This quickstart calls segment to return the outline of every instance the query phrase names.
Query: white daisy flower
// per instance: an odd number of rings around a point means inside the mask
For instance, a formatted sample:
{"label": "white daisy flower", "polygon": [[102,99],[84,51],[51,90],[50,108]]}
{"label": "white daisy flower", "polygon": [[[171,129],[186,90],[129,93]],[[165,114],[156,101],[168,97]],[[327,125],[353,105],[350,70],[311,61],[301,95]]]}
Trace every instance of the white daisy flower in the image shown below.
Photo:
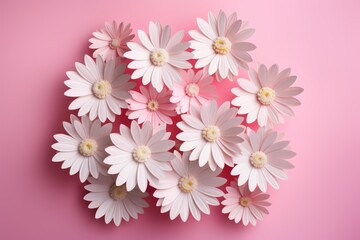
{"label": "white daisy flower", "polygon": [[129,42],[127,45],[131,50],[124,54],[125,57],[134,60],[127,67],[131,69],[136,69],[131,76],[132,79],[137,79],[141,77],[143,85],[147,85],[151,82],[152,86],[159,92],[163,89],[164,84],[171,90],[173,87],[173,81],[181,82],[180,69],[188,69],[193,66],[187,61],[192,58],[193,54],[185,51],[189,47],[190,43],[181,41],[183,37],[183,31],[179,31],[172,37],[170,37],[171,33],[170,27],[168,25],[163,28],[159,23],[149,22],[149,37],[143,30],[138,30],[138,35],[141,45],[134,42]]}
{"label": "white daisy flower", "polygon": [[254,29],[246,29],[245,25],[242,21],[237,19],[236,13],[233,13],[228,19],[223,11],[220,11],[218,17],[216,18],[213,13],[209,12],[208,17],[208,22],[200,18],[197,18],[197,23],[201,32],[194,30],[189,31],[190,36],[195,40],[190,41],[190,46],[193,50],[194,58],[199,60],[195,63],[195,68],[201,68],[205,67],[208,71],[209,75],[216,73],[216,77],[218,81],[225,78],[232,80],[234,76],[238,75],[240,66],[241,67],[248,70],[248,66],[247,62],[251,62],[252,58],[248,53],[256,48],[254,44],[244,41],[247,39],[254,33]]}
{"label": "white daisy flower", "polygon": [[269,214],[269,213],[266,207],[272,205],[266,201],[270,196],[270,195],[262,193],[259,189],[254,190],[256,191],[251,192],[246,185],[241,186],[237,186],[236,182],[232,181],[230,186],[226,187],[227,192],[224,196],[225,200],[222,201],[222,205],[224,205],[222,212],[225,214],[229,213],[229,219],[233,220],[237,223],[242,222],[246,227],[250,222],[254,227],[258,220],[263,220],[264,214]]}
{"label": "white daisy flower", "polygon": [[109,60],[105,64],[100,56],[97,57],[96,62],[89,56],[85,54],[85,65],[77,62],[75,65],[77,72],[71,71],[67,72],[67,76],[71,79],[64,82],[70,89],[65,92],[65,95],[71,97],[77,97],[70,105],[68,109],[72,110],[79,109],[78,115],[82,116],[88,113],[91,121],[98,117],[102,123],[108,119],[113,122],[115,119],[115,115],[121,115],[121,108],[128,108],[128,104],[124,101],[132,96],[128,92],[137,84],[127,81],[130,79],[130,75],[124,74],[125,66],[124,64],[115,67],[115,60]]}
{"label": "white daisy flower", "polygon": [[110,133],[111,140],[114,145],[106,148],[106,152],[110,154],[103,162],[110,165],[108,172],[110,174],[117,174],[116,185],[119,186],[125,184],[128,191],[130,191],[138,185],[142,192],[145,192],[149,181],[152,186],[156,180],[164,177],[164,171],[170,171],[171,169],[169,162],[173,159],[174,155],[168,151],[175,146],[175,142],[167,139],[167,134],[165,130],[159,130],[153,135],[153,128],[150,122],[145,122],[141,129],[136,121],[132,121],[130,129],[124,125],[120,125],[120,134]]}
{"label": "white daisy flower", "polygon": [[210,214],[210,210],[209,205],[218,206],[219,202],[216,198],[223,196],[223,192],[217,188],[226,182],[226,179],[218,177],[216,176],[222,171],[219,169],[214,172],[207,167],[200,168],[195,162],[190,162],[189,159],[190,152],[186,152],[182,155],[176,151],[174,153],[176,157],[171,162],[173,170],[167,174],[166,178],[160,179],[156,186],[157,188],[153,195],[158,198],[157,206],[161,206],[161,213],[170,212],[170,219],[172,220],[179,216],[183,222],[186,222],[190,213],[195,219],[199,221],[201,212],[206,214]]}
{"label": "white daisy flower", "polygon": [[89,48],[91,49],[95,49],[93,56],[95,59],[97,56],[101,56],[105,62],[110,60],[114,60],[118,57],[123,58],[124,52],[128,51],[127,43],[133,39],[135,35],[131,34],[132,30],[129,23],[126,25],[122,22],[118,25],[115,20],[111,23],[105,22],[105,28],[93,32],[94,37],[89,40],[90,43],[92,43]]}
{"label": "white daisy flower", "polygon": [[95,218],[98,219],[104,216],[106,224],[110,223],[112,219],[116,226],[119,226],[124,219],[127,223],[130,219],[130,218],[137,219],[139,214],[143,214],[144,212],[143,208],[148,207],[148,203],[143,199],[149,194],[141,192],[137,187],[131,191],[127,191],[124,185],[120,186],[117,186],[114,179],[108,175],[100,175],[99,179],[90,178],[87,180],[91,183],[83,187],[90,192],[84,196],[84,200],[89,201],[89,209],[97,209],[96,211]]}
{"label": "white daisy flower", "polygon": [[233,162],[232,158],[240,153],[240,148],[239,143],[244,140],[238,135],[245,129],[240,125],[244,119],[241,117],[236,117],[236,108],[230,108],[230,102],[225,102],[218,108],[216,101],[210,101],[209,103],[201,107],[199,111],[193,108],[191,110],[191,114],[185,114],[181,115],[182,121],[176,124],[183,131],[177,135],[177,139],[183,141],[180,147],[180,151],[191,151],[190,158],[189,156],[190,161],[198,160],[200,167],[204,166],[207,162],[213,171],[218,167],[222,169],[226,163],[226,165],[233,166]]}
{"label": "white daisy flower", "polygon": [[191,106],[198,108],[203,105],[209,101],[217,98],[215,91],[215,87],[212,85],[213,79],[212,77],[208,75],[206,71],[199,71],[195,74],[193,70],[189,69],[187,72],[183,71],[181,75],[183,80],[181,83],[174,83],[174,86],[172,96],[170,99],[170,102],[178,104],[176,110],[178,114],[188,113]]}
{"label": "white daisy flower", "polygon": [[70,168],[70,175],[73,175],[79,172],[80,181],[85,182],[89,175],[97,179],[100,173],[106,173],[106,168],[102,161],[107,155],[104,149],[111,144],[109,135],[112,129],[112,124],[110,123],[101,126],[99,119],[91,122],[86,115],[82,117],[81,121],[74,115],[70,115],[71,123],[67,122],[63,122],[64,129],[66,130],[67,134],[57,134],[53,136],[57,141],[57,143],[53,144],[52,148],[58,151],[51,160],[54,162],[62,162],[62,169]]}
{"label": "white daisy flower", "polygon": [[279,185],[277,179],[287,180],[287,176],[284,169],[290,169],[294,167],[292,164],[285,160],[295,156],[295,152],[288,150],[289,141],[279,141],[277,132],[263,128],[259,128],[257,132],[252,131],[250,130],[249,136],[244,134],[244,140],[241,144],[241,156],[233,160],[237,165],[231,170],[231,175],[237,176],[240,175],[238,179],[238,186],[248,184],[250,191],[253,191],[258,186],[262,192],[266,192],[268,182],[273,188],[278,189]]}
{"label": "white daisy flower", "polygon": [[290,106],[297,106],[301,104],[299,100],[294,97],[304,91],[299,87],[290,87],[296,80],[297,76],[291,76],[289,68],[282,71],[279,73],[278,65],[272,65],[268,70],[265,65],[261,64],[259,67],[258,72],[252,69],[249,70],[249,77],[250,81],[246,79],[238,79],[238,83],[239,87],[236,87],[231,90],[237,97],[232,100],[232,104],[239,107],[238,114],[247,114],[246,121],[247,123],[251,123],[257,120],[260,127],[267,125],[269,121],[273,124],[284,123],[283,115],[289,116],[293,116],[294,113]]}

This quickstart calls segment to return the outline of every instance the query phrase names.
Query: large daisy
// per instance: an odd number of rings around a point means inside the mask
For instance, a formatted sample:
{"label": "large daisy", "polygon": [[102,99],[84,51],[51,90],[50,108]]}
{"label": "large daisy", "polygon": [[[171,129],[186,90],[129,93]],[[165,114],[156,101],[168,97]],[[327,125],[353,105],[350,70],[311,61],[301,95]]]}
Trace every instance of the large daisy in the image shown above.
{"label": "large daisy", "polygon": [[180,147],[180,151],[192,151],[189,158],[191,161],[198,160],[200,168],[201,167],[208,163],[213,172],[217,167],[222,168],[226,165],[233,166],[233,162],[232,158],[240,153],[240,147],[239,143],[244,140],[238,135],[245,129],[240,125],[244,119],[241,117],[236,117],[236,108],[230,108],[230,102],[225,102],[218,108],[216,101],[210,101],[209,103],[201,107],[199,111],[194,108],[191,109],[191,114],[185,114],[181,115],[182,121],[176,124],[183,131],[177,135],[177,139],[183,141]]}
{"label": "large daisy", "polygon": [[137,119],[137,122],[140,124],[146,121],[150,121],[155,128],[162,123],[169,124],[173,123],[171,117],[176,115],[175,109],[176,105],[170,102],[171,91],[164,89],[159,93],[150,85],[148,90],[145,86],[140,86],[140,92],[134,91],[129,91],[132,97],[127,100],[127,102],[129,105],[129,109],[126,114],[129,119]]}
{"label": "large daisy", "polygon": [[143,208],[148,207],[148,203],[143,199],[149,195],[140,191],[137,187],[131,191],[127,191],[124,185],[120,186],[115,185],[115,181],[112,176],[106,175],[100,175],[99,179],[90,178],[87,180],[91,183],[83,187],[90,192],[84,196],[84,200],[91,202],[88,207],[91,209],[97,209],[96,211],[95,218],[98,219],[104,216],[106,224],[110,223],[112,220],[118,227],[121,223],[123,219],[128,222],[130,218],[138,219],[138,214],[143,214],[144,212]]}
{"label": "large daisy", "polygon": [[112,129],[112,124],[110,123],[101,126],[99,119],[91,122],[87,116],[83,116],[80,121],[76,116],[72,115],[70,116],[71,122],[63,122],[64,128],[67,134],[57,134],[53,136],[57,141],[57,143],[53,144],[52,148],[58,151],[51,160],[54,162],[62,162],[62,168],[65,169],[70,168],[70,176],[79,173],[80,181],[85,182],[89,175],[97,179],[100,173],[106,173],[106,167],[103,163],[103,160],[107,155],[104,149],[111,144],[109,135]]}
{"label": "large daisy", "polygon": [[194,58],[199,60],[195,63],[195,68],[200,68],[205,67],[210,75],[215,73],[218,81],[225,78],[233,79],[239,72],[239,66],[245,69],[249,69],[247,62],[251,62],[253,58],[247,53],[257,48],[253,44],[245,41],[254,33],[254,29],[246,29],[242,21],[237,19],[236,13],[233,13],[228,19],[223,11],[220,11],[218,17],[216,18],[213,13],[209,12],[208,17],[208,22],[200,18],[197,18],[197,23],[201,32],[194,30],[189,31],[190,36],[195,40],[190,41],[191,45],[190,46],[193,50]]}
{"label": "large daisy", "polygon": [[293,116],[295,112],[290,108],[301,104],[299,100],[294,97],[302,92],[304,90],[299,87],[291,87],[298,77],[290,75],[290,69],[286,69],[280,72],[277,65],[272,65],[268,70],[265,65],[261,64],[259,67],[258,72],[252,69],[249,70],[249,80],[245,79],[238,79],[238,87],[233,88],[232,91],[237,97],[232,100],[232,104],[239,107],[238,114],[247,114],[246,121],[247,123],[251,123],[257,120],[260,127],[265,126],[269,121],[274,124],[280,123],[284,123],[283,115],[289,116]]}
{"label": "large daisy", "polygon": [[266,201],[270,196],[270,195],[262,193],[259,189],[254,190],[256,191],[251,192],[246,185],[241,186],[237,186],[236,182],[232,180],[231,186],[227,186],[226,189],[227,192],[224,196],[225,200],[222,201],[222,205],[224,205],[222,212],[225,214],[229,213],[229,219],[233,220],[237,223],[241,222],[246,226],[250,223],[255,226],[258,220],[263,220],[264,214],[270,214],[266,208],[266,207],[272,205]]}
{"label": "large daisy", "polygon": [[266,192],[268,182],[273,188],[278,189],[279,185],[277,179],[282,179],[286,180],[287,176],[284,169],[288,169],[293,168],[293,165],[285,160],[295,156],[294,152],[287,149],[290,141],[279,141],[277,132],[264,128],[259,128],[257,132],[249,130],[249,135],[244,135],[245,140],[241,144],[241,156],[233,161],[237,164],[230,173],[235,176],[240,175],[238,179],[238,186],[248,184],[250,191],[253,191],[258,186],[262,192]]}
{"label": "large daisy", "polygon": [[93,57],[101,56],[104,61],[114,60],[118,57],[123,57],[124,52],[128,51],[127,43],[134,38],[134,34],[131,34],[132,30],[129,24],[125,25],[122,21],[119,25],[113,20],[112,24],[107,22],[105,24],[105,28],[93,32],[93,37],[88,41],[93,44],[89,45],[91,49],[96,49],[93,54]]}
{"label": "large daisy", "polygon": [[142,192],[145,192],[149,181],[152,186],[156,180],[164,177],[164,171],[170,171],[171,169],[169,162],[173,159],[174,155],[168,151],[175,145],[174,141],[168,140],[165,130],[159,130],[153,135],[153,128],[150,122],[145,122],[141,129],[137,122],[132,120],[130,129],[124,125],[120,125],[120,134],[110,133],[111,140],[114,145],[106,148],[106,152],[110,154],[103,162],[110,165],[108,173],[117,175],[116,184],[118,186],[126,184],[126,188],[129,192],[137,186],[138,186]]}
{"label": "large daisy", "polygon": [[124,74],[125,64],[116,66],[114,59],[104,63],[101,57],[97,57],[96,62],[89,56],[85,54],[85,65],[77,62],[75,65],[78,72],[71,71],[67,72],[67,76],[71,79],[64,82],[70,89],[65,92],[65,95],[71,97],[77,97],[69,106],[69,110],[79,109],[78,115],[82,116],[88,113],[91,121],[98,117],[102,123],[108,119],[113,122],[115,119],[115,115],[121,115],[121,108],[128,108],[127,104],[124,100],[131,97],[129,90],[133,88],[136,84],[128,81],[130,77],[128,74]]}
{"label": "large daisy", "polygon": [[132,79],[137,79],[142,77],[142,82],[145,86],[151,82],[152,86],[159,92],[163,89],[164,83],[169,89],[173,89],[173,81],[181,82],[180,69],[190,69],[192,66],[187,60],[191,59],[193,55],[185,50],[191,45],[187,42],[181,42],[183,35],[183,31],[178,31],[172,38],[170,28],[168,25],[163,28],[159,23],[149,22],[149,37],[143,30],[138,30],[138,36],[141,43],[129,42],[127,45],[131,50],[124,54],[125,57],[134,60],[127,66],[131,69],[136,69],[131,76]]}
{"label": "large daisy", "polygon": [[173,170],[166,175],[166,178],[160,179],[156,186],[157,188],[153,195],[158,198],[157,206],[161,206],[161,213],[170,212],[170,219],[174,219],[180,215],[182,221],[186,222],[190,213],[196,220],[200,221],[200,213],[210,214],[210,210],[209,205],[218,206],[219,202],[216,198],[223,196],[223,192],[217,188],[226,182],[226,179],[218,177],[216,176],[222,171],[219,169],[214,172],[207,167],[200,168],[195,162],[190,162],[189,159],[190,152],[186,152],[182,155],[176,151],[174,153],[176,157],[171,162]]}
{"label": "large daisy", "polygon": [[198,108],[203,105],[209,100],[216,99],[215,87],[212,85],[213,79],[212,77],[208,75],[206,71],[199,71],[195,74],[193,70],[191,69],[186,72],[184,70],[181,75],[183,80],[181,83],[174,83],[174,86],[172,96],[170,99],[171,102],[178,104],[176,109],[178,114],[187,113],[192,105],[193,106]]}

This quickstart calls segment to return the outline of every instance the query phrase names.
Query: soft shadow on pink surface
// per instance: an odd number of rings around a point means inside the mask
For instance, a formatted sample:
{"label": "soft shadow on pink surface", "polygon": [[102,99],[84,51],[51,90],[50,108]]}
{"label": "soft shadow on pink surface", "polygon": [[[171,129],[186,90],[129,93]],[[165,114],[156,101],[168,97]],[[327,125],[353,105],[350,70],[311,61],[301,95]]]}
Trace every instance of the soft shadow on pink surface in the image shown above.
{"label": "soft shadow on pink surface", "polygon": [[[359,15],[360,3],[356,0],[312,1],[308,0],[242,1],[237,0],[217,1],[167,1],[163,0],[143,1],[81,1],[13,1],[7,0],[0,3],[1,51],[1,82],[3,87],[0,95],[1,117],[0,202],[0,239],[215,239],[274,239],[283,240],[324,239],[328,240],[349,239],[360,239],[360,231],[357,225],[360,220],[360,195],[359,180],[360,158],[358,138],[360,134],[358,105],[360,36]],[[250,66],[255,67],[260,63],[270,64],[277,63],[281,69],[291,67],[292,73],[298,75],[297,85],[305,88],[305,92],[299,97],[303,105],[295,109],[296,118],[287,118],[286,124],[276,128],[284,133],[297,155],[293,160],[296,168],[288,172],[289,180],[280,182],[280,191],[270,190],[272,204],[269,215],[255,227],[243,227],[227,220],[220,207],[212,207],[210,216],[202,215],[201,223],[192,219],[184,224],[178,219],[170,221],[168,214],[160,214],[160,209],[155,207],[156,199],[149,197],[150,206],[140,218],[116,227],[112,224],[106,225],[102,219],[94,220],[95,210],[89,210],[83,197],[86,193],[77,175],[69,176],[68,170],[60,169],[61,164],[50,162],[54,152],[50,146],[54,143],[53,134],[64,133],[61,122],[69,120],[70,111],[66,110],[71,100],[63,95],[65,89],[66,71],[74,70],[75,61],[82,62],[84,54],[89,54],[88,43],[92,31],[103,26],[104,21],[113,20],[131,22],[134,29],[147,29],[149,20],[156,20],[172,26],[173,31],[196,29],[196,17],[206,18],[207,11],[216,11],[224,9],[228,14],[236,10],[240,18],[248,20],[257,33],[250,40],[259,47],[253,52],[254,61]],[[223,90],[220,102],[231,99],[232,95]],[[118,132],[118,121],[112,131]],[[229,89],[233,83],[224,83]]]}

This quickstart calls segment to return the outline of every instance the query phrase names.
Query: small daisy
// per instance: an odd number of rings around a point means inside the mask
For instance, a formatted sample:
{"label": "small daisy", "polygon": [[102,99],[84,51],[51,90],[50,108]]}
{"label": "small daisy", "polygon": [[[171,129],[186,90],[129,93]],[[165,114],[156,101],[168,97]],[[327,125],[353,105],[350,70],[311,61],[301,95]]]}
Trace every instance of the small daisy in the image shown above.
{"label": "small daisy", "polygon": [[164,177],[164,171],[170,171],[171,169],[169,162],[174,158],[174,155],[168,151],[175,145],[175,142],[165,138],[166,133],[165,130],[159,130],[153,135],[153,128],[150,122],[145,122],[141,129],[136,121],[132,121],[130,129],[124,125],[120,125],[120,134],[110,133],[111,140],[114,145],[106,148],[106,152],[110,154],[103,162],[110,165],[108,173],[117,175],[116,183],[117,187],[126,183],[126,188],[129,192],[137,186],[138,186],[142,192],[145,192],[149,181],[152,186],[156,180]]}
{"label": "small daisy", "polygon": [[244,41],[247,39],[254,33],[254,29],[246,29],[242,21],[237,19],[236,13],[232,14],[228,19],[223,11],[220,11],[217,20],[213,13],[209,12],[208,17],[208,22],[200,18],[197,18],[197,23],[201,33],[196,30],[189,31],[190,36],[195,40],[190,41],[190,46],[193,50],[194,58],[199,60],[195,63],[195,68],[204,68],[208,70],[209,75],[216,73],[216,77],[218,81],[225,78],[232,80],[234,76],[238,75],[240,66],[241,67],[248,70],[248,66],[247,62],[251,62],[252,58],[248,53],[256,48],[254,44]]}
{"label": "small daisy", "polygon": [[209,100],[216,99],[215,87],[211,85],[213,78],[208,75],[205,71],[199,71],[195,74],[193,70],[191,69],[186,72],[182,71],[182,77],[183,81],[180,83],[174,83],[174,86],[172,96],[170,99],[171,102],[177,104],[176,110],[178,114],[184,113],[188,113],[191,105],[198,108],[203,105]]}
{"label": "small daisy", "polygon": [[159,23],[149,22],[149,37],[143,30],[138,30],[138,36],[141,42],[141,45],[134,42],[129,42],[127,45],[131,50],[124,54],[125,57],[134,60],[127,66],[131,69],[136,69],[131,76],[132,79],[137,79],[142,77],[142,82],[145,86],[151,82],[152,86],[159,92],[163,89],[164,83],[169,89],[173,89],[173,81],[181,82],[180,69],[190,69],[192,66],[187,60],[191,59],[193,55],[185,50],[189,47],[190,43],[181,41],[183,37],[183,31],[178,32],[172,37],[170,37],[171,33],[170,27],[168,25],[163,28]]}
{"label": "small daisy", "polygon": [[209,205],[218,206],[219,202],[216,198],[223,196],[223,192],[217,188],[226,182],[226,179],[218,177],[216,176],[222,171],[219,169],[214,172],[207,167],[200,168],[195,162],[190,162],[189,159],[190,152],[186,152],[182,155],[176,151],[174,153],[176,157],[171,162],[174,171],[169,172],[166,178],[160,179],[159,183],[156,185],[157,189],[154,193],[154,196],[158,198],[157,206],[161,206],[161,213],[170,212],[170,219],[172,220],[179,216],[183,222],[186,222],[190,212],[196,220],[200,221],[200,213],[210,214],[210,210]]}
{"label": "small daisy", "polygon": [[101,29],[93,33],[94,37],[89,40],[90,43],[92,43],[89,48],[96,49],[93,54],[93,57],[101,56],[104,61],[114,60],[118,57],[122,58],[124,53],[129,50],[126,44],[134,38],[134,34],[131,34],[132,30],[129,23],[125,26],[122,21],[119,26],[114,20],[112,24],[107,22],[105,24],[105,29]]}
{"label": "small daisy", "polygon": [[176,115],[175,109],[176,105],[170,102],[171,92],[164,88],[159,94],[151,85],[148,90],[145,86],[140,86],[140,92],[130,91],[132,98],[128,99],[127,102],[129,105],[129,109],[126,114],[129,119],[137,119],[137,122],[140,124],[146,121],[150,121],[154,128],[163,123],[168,124],[173,124],[171,117]]}
{"label": "small daisy", "polygon": [[237,164],[232,170],[230,174],[235,176],[240,175],[238,179],[238,186],[248,184],[250,191],[253,191],[258,186],[262,192],[266,192],[268,182],[273,188],[278,189],[279,185],[277,179],[282,179],[286,180],[287,176],[283,169],[290,169],[294,167],[292,164],[285,160],[294,157],[295,153],[287,149],[290,141],[279,141],[277,132],[263,128],[259,128],[257,132],[249,131],[250,132],[249,136],[244,134],[245,140],[241,144],[241,156],[233,161]]}
{"label": "small daisy", "polygon": [[200,168],[201,167],[208,163],[213,172],[217,167],[223,169],[225,164],[233,167],[233,162],[232,158],[240,153],[240,147],[239,143],[244,140],[238,135],[245,129],[240,125],[244,119],[241,117],[236,117],[236,108],[230,108],[230,102],[225,102],[218,108],[216,101],[210,101],[209,103],[201,107],[198,112],[195,108],[191,108],[191,114],[186,114],[180,115],[183,121],[176,124],[183,131],[177,135],[177,139],[183,141],[180,147],[180,151],[191,151],[190,161],[198,160]]}
{"label": "small daisy", "polygon": [[113,122],[115,119],[115,115],[121,115],[121,108],[128,108],[127,103],[124,101],[132,96],[127,92],[137,84],[128,81],[130,77],[128,74],[124,74],[125,64],[115,67],[115,61],[111,60],[105,63],[103,61],[101,57],[96,58],[96,64],[90,56],[85,55],[85,65],[77,62],[75,65],[78,72],[71,71],[67,72],[67,76],[71,79],[64,82],[70,89],[65,92],[65,95],[71,97],[77,97],[70,105],[68,109],[72,110],[79,109],[78,115],[82,116],[88,113],[91,121],[98,117],[102,123],[108,119]]}
{"label": "small daisy", "polygon": [[64,134],[57,134],[53,136],[57,141],[57,143],[53,144],[52,148],[58,151],[51,160],[54,162],[63,162],[62,169],[70,168],[70,175],[73,175],[79,172],[80,181],[85,182],[89,175],[97,179],[100,173],[106,173],[106,168],[102,161],[107,155],[104,149],[111,144],[109,135],[112,129],[112,124],[110,123],[101,126],[99,119],[91,122],[86,115],[81,118],[81,122],[75,115],[70,115],[71,123],[63,122],[63,125],[68,135]]}
{"label": "small daisy", "polygon": [[272,205],[266,201],[270,196],[270,195],[262,193],[258,188],[254,192],[250,192],[247,186],[237,186],[235,181],[231,181],[231,186],[226,187],[227,192],[224,196],[225,200],[222,201],[222,205],[224,205],[222,212],[225,214],[229,213],[229,219],[233,220],[237,223],[242,222],[246,227],[250,222],[254,227],[258,220],[263,220],[264,214],[270,214],[266,208],[266,207]]}
{"label": "small daisy", "polygon": [[107,175],[100,175],[99,179],[89,178],[90,184],[86,185],[84,188],[90,192],[84,196],[84,200],[89,201],[89,209],[97,209],[95,216],[96,220],[104,216],[106,224],[110,223],[112,219],[116,226],[120,225],[122,220],[128,222],[130,218],[137,219],[139,214],[143,214],[144,212],[143,208],[148,207],[148,203],[143,199],[149,195],[140,191],[136,188],[131,191],[127,191],[124,185],[120,186],[115,186],[115,180],[111,176]]}
{"label": "small daisy", "polygon": [[237,97],[232,100],[232,104],[239,107],[238,114],[247,114],[246,121],[247,123],[251,123],[257,120],[260,127],[265,126],[269,121],[274,124],[282,123],[284,122],[283,115],[289,116],[293,116],[294,113],[290,106],[297,106],[301,104],[299,100],[294,97],[304,91],[299,87],[290,87],[295,82],[297,77],[290,75],[290,69],[286,69],[279,73],[278,65],[272,65],[268,70],[265,65],[261,64],[259,67],[258,72],[252,69],[249,70],[249,75],[250,81],[246,79],[238,79],[238,87],[233,88],[232,91]]}

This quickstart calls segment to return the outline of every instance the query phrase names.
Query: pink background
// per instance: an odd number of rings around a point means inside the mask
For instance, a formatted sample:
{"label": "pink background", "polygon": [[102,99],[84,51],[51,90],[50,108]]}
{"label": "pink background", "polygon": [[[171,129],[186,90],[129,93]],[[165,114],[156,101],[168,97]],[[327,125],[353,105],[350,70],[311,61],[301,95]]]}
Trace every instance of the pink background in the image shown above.
{"label": "pink background", "polygon": [[[1,103],[0,214],[0,239],[216,239],[302,239],[360,239],[360,186],[359,115],[360,67],[359,62],[360,46],[360,4],[359,0],[247,1],[234,0],[218,1],[196,1],[192,0],[166,1],[101,1],[28,1],[2,0],[0,4],[1,54]],[[293,149],[299,154],[292,160],[297,167],[289,172],[289,182],[282,181],[280,191],[272,191],[270,214],[258,226],[245,228],[227,220],[227,216],[221,214],[221,208],[212,208],[212,216],[203,215],[201,223],[192,220],[184,224],[178,220],[171,222],[168,215],[161,215],[157,207],[148,208],[139,220],[116,227],[94,219],[95,211],[87,209],[87,204],[82,198],[85,193],[77,176],[70,177],[67,171],[60,169],[60,164],[50,163],[54,152],[50,147],[54,142],[52,135],[63,131],[61,123],[69,120],[69,113],[66,109],[71,100],[63,96],[67,70],[74,70],[74,61],[83,61],[83,54],[90,53],[87,42],[93,30],[102,27],[104,21],[117,20],[132,23],[134,29],[147,29],[148,20],[155,20],[170,24],[174,30],[196,28],[195,17],[205,17],[208,11],[217,11],[221,8],[229,14],[236,10],[240,18],[249,20],[251,26],[258,30],[251,39],[259,48],[252,54],[255,60],[252,65],[278,63],[281,68],[292,67],[293,73],[298,75],[297,85],[306,88],[300,98],[304,105],[295,109],[296,118],[287,118],[287,123],[279,128],[286,133],[286,138],[291,140]],[[154,206],[155,200],[151,198],[150,203]],[[230,94],[223,99],[231,99]],[[227,90],[232,85],[227,83]]]}

